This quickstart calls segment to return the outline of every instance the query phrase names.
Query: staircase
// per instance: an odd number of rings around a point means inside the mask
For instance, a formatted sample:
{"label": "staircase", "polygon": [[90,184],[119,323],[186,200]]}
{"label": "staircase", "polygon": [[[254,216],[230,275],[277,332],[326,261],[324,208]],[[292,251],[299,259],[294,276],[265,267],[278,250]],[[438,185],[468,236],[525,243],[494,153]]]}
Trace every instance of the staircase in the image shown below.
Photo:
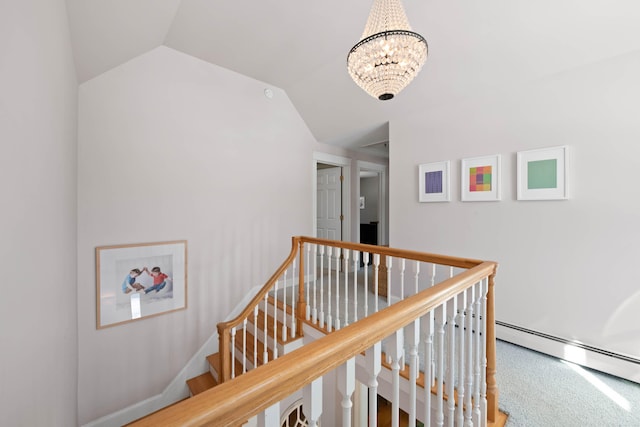
{"label": "staircase", "polygon": [[[285,332],[292,329],[292,308],[269,295],[267,299],[267,314],[264,307],[259,308],[253,322],[248,320],[245,334],[237,332],[234,341],[234,353],[238,356],[234,358],[233,377],[237,377],[243,373],[274,359],[274,339],[278,354],[283,355],[292,350],[298,348],[302,345],[302,334],[297,334],[292,337]],[[207,356],[208,371],[190,379],[186,382],[192,397],[210,389],[222,383],[221,357],[219,352]],[[286,327],[283,322],[274,318],[269,312],[273,312],[277,308],[278,313],[287,312],[289,321]],[[264,344],[266,336],[267,345]],[[266,335],[264,328],[266,324]],[[284,318],[281,314],[280,318]]]}
{"label": "staircase", "polygon": [[[234,319],[218,324],[219,352],[206,357],[210,370],[186,381],[192,397],[139,421],[134,426],[169,425],[173,426],[240,425],[257,415],[259,425],[279,426],[281,411],[293,397],[304,396],[304,410],[309,426],[317,426],[321,416],[325,425],[350,425],[354,407],[366,412],[357,424],[376,423],[378,394],[390,401],[393,424],[397,425],[400,410],[407,412],[409,424],[476,426],[504,426],[505,416],[498,411],[498,391],[495,379],[494,282],[496,264],[491,262],[304,237],[294,237],[291,254],[244,309]],[[335,407],[322,401],[323,390],[327,388],[343,402]],[[355,386],[358,382],[365,387],[361,395],[370,397],[368,403],[356,400]]]}

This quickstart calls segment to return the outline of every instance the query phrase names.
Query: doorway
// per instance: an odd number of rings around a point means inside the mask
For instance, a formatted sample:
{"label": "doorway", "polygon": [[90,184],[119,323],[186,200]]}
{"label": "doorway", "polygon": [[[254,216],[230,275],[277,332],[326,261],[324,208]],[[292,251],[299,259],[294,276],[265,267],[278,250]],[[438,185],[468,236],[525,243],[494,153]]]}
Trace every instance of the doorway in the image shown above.
{"label": "doorway", "polygon": [[[312,209],[313,221],[313,230],[315,237],[347,241],[352,241],[351,230],[351,211],[350,207],[351,197],[351,159],[324,153],[314,152],[313,157],[313,205]],[[331,215],[324,213],[320,219],[319,211],[329,212],[329,208],[334,208],[333,215],[339,210],[340,225],[322,222]],[[341,170],[339,182],[339,193],[330,193],[338,190],[332,190],[330,181],[335,178],[323,176],[327,174],[334,174],[336,170]],[[331,227],[337,227],[335,237],[329,237]],[[326,178],[326,182],[319,186],[319,181]],[[328,207],[330,203],[334,205]]]}
{"label": "doorway", "polygon": [[342,167],[330,165],[322,163],[317,163],[317,188],[316,237],[326,239],[342,241],[342,223],[343,219],[342,208],[342,190],[343,172]]}
{"label": "doorway", "polygon": [[358,220],[358,242],[379,245],[388,245],[388,229],[387,225],[388,211],[387,184],[387,167],[384,165],[360,161],[357,162],[358,182],[357,186],[359,201],[359,208],[356,216]]}

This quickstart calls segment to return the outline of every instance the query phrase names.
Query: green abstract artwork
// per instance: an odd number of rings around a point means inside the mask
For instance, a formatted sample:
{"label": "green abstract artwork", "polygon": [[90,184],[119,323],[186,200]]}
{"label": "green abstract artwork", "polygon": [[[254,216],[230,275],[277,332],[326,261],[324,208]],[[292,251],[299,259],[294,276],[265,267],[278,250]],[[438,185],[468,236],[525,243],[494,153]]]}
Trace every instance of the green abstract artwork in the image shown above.
{"label": "green abstract artwork", "polygon": [[545,160],[531,161],[527,163],[527,189],[538,189],[557,188],[557,159],[549,159]]}

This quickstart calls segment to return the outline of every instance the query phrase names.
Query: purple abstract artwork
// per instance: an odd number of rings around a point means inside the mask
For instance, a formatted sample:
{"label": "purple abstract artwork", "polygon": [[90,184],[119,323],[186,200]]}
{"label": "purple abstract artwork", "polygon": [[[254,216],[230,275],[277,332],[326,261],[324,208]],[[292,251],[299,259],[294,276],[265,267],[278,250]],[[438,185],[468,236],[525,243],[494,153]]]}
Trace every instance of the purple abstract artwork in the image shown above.
{"label": "purple abstract artwork", "polygon": [[425,179],[425,193],[430,194],[439,193],[443,193],[443,170],[438,171],[426,172],[424,177]]}

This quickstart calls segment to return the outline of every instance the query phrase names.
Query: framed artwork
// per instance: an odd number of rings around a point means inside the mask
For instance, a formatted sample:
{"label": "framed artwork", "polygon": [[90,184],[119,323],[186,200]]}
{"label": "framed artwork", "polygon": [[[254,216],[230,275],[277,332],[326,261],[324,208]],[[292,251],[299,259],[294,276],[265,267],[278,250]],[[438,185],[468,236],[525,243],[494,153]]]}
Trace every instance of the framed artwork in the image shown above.
{"label": "framed artwork", "polygon": [[517,200],[557,200],[568,199],[568,184],[567,180],[568,164],[568,146],[555,147],[517,152]]}
{"label": "framed artwork", "polygon": [[450,202],[450,161],[444,161],[419,165],[419,202]]}
{"label": "framed artwork", "polygon": [[360,196],[359,199],[359,208],[361,209],[365,209],[365,198],[364,196]]}
{"label": "framed artwork", "polygon": [[500,179],[500,171],[501,155],[493,155],[490,156],[462,159],[461,164],[461,201],[499,201],[501,196]]}
{"label": "framed artwork", "polygon": [[187,308],[187,240],[176,241],[108,246],[96,247],[96,294],[97,328],[99,329]]}

